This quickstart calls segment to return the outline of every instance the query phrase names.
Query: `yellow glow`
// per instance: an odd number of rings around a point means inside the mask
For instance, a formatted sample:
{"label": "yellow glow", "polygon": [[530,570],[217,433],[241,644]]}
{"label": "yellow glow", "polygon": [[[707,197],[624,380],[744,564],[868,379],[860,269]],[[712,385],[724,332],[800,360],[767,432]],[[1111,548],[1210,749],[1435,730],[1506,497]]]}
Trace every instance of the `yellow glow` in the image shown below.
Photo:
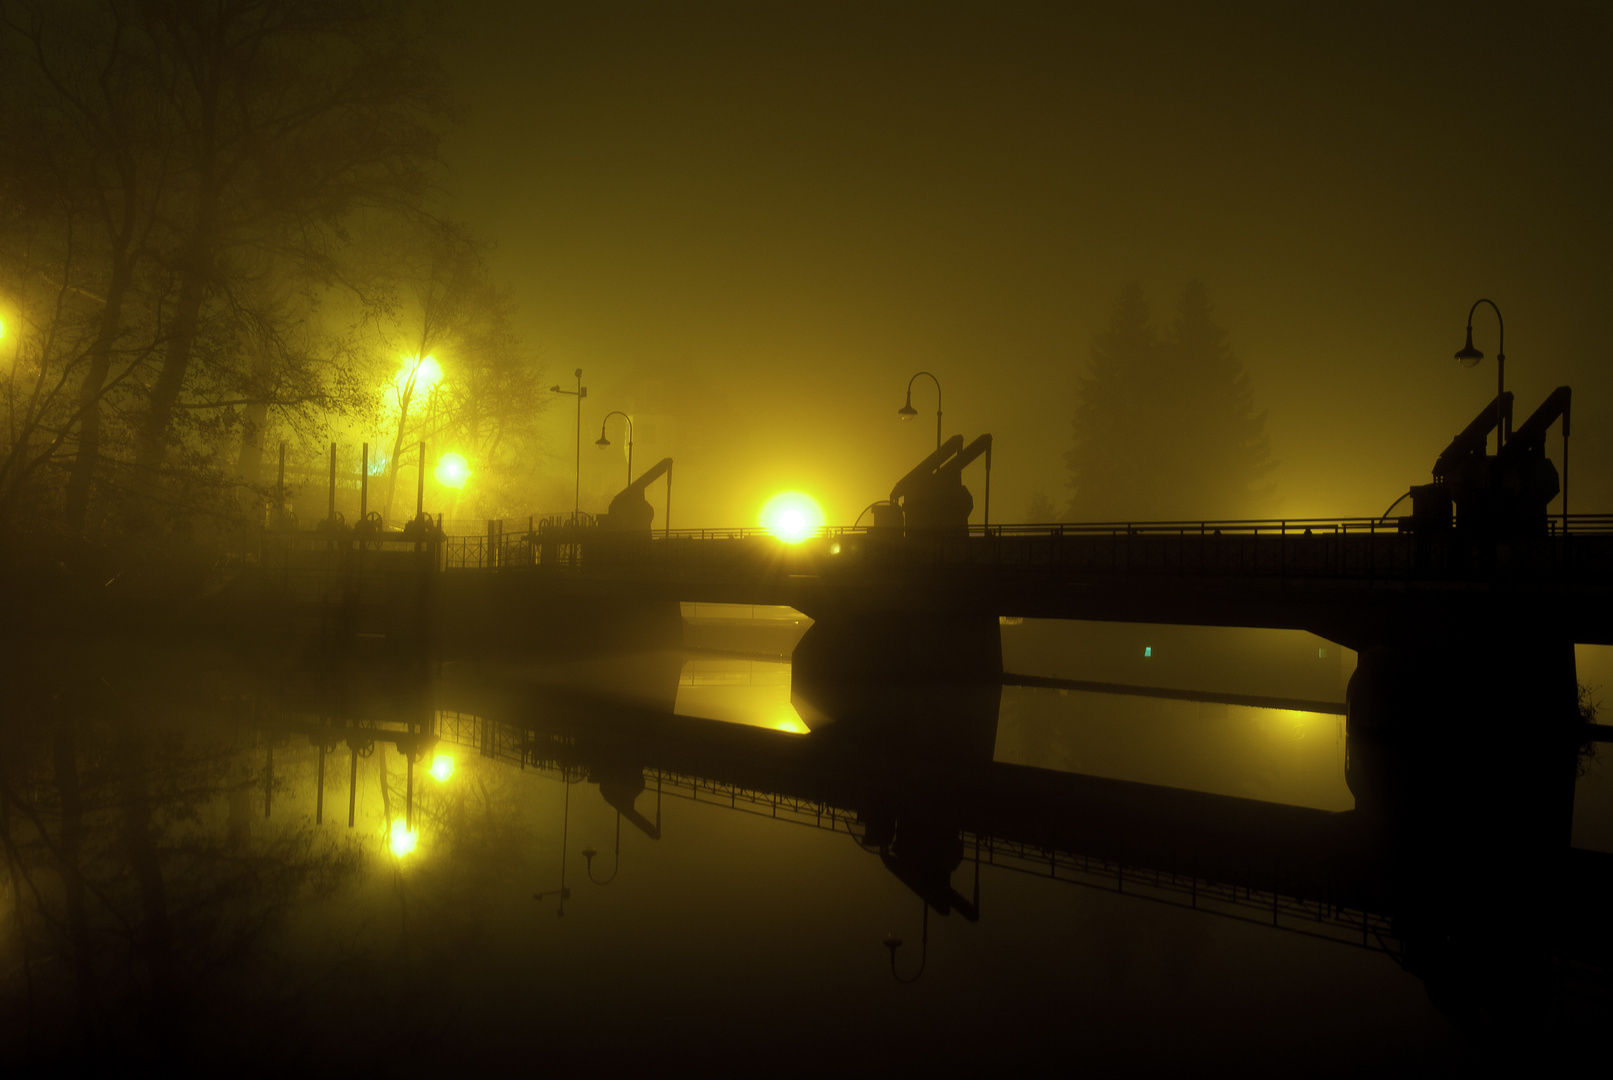
{"label": "yellow glow", "polygon": [[454,489],[462,489],[472,474],[465,456],[452,452],[443,454],[435,468],[433,475],[439,484]]}
{"label": "yellow glow", "polygon": [[434,756],[429,772],[438,782],[445,782],[451,777],[454,771],[454,761],[450,755],[439,753]]}
{"label": "yellow glow", "polygon": [[791,491],[778,494],[767,502],[760,515],[760,524],[775,536],[787,543],[798,543],[811,536],[825,525],[825,517],[822,510],[812,498],[804,493]]}
{"label": "yellow glow", "polygon": [[778,731],[801,735],[810,734],[810,730],[800,717],[796,709],[788,702],[784,702],[777,710],[767,726]]}
{"label": "yellow glow", "polygon": [[0,319],[0,339],[3,339],[5,335],[5,325],[3,319]]}
{"label": "yellow glow", "polygon": [[442,378],[442,370],[433,356],[428,355],[424,358],[412,357],[405,358],[402,366],[395,379],[395,385],[400,394],[407,391],[411,375],[414,380],[414,392],[421,393],[426,392]]}
{"label": "yellow glow", "polygon": [[411,853],[416,849],[418,838],[417,832],[408,830],[403,820],[399,819],[392,822],[390,837],[390,849],[395,856],[401,858]]}

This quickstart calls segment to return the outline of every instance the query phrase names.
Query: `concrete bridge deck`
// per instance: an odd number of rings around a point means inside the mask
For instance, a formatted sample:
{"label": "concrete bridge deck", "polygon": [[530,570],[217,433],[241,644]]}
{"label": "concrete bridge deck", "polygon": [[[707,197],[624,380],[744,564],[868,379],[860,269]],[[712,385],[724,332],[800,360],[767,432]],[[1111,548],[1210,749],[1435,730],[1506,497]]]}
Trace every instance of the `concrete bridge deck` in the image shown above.
{"label": "concrete bridge deck", "polygon": [[441,564],[448,571],[536,571],[556,591],[618,598],[789,605],[814,617],[845,608],[926,615],[1034,617],[1303,629],[1357,648],[1388,636],[1411,636],[1453,624],[1531,626],[1576,642],[1613,644],[1613,515],[1581,515],[1538,536],[1478,539],[1453,532],[1423,536],[1374,519],[1337,520],[996,526],[948,536],[887,536],[868,529],[830,529],[799,545],[785,545],[760,530],[690,531],[634,537],[566,527],[512,537],[449,538]]}
{"label": "concrete bridge deck", "polygon": [[1471,626],[1590,644],[1613,644],[1613,515],[1577,515],[1533,537],[1469,537],[1456,530],[1423,535],[1377,519],[995,526],[940,536],[890,536],[871,529],[828,529],[800,544],[786,545],[760,529],[698,530],[628,534],[565,525],[416,544],[391,536],[363,541],[307,532],[266,535],[262,565],[311,602],[363,596],[354,579],[405,579],[438,571],[437,604],[484,606],[491,612],[546,604],[702,602],[789,605],[815,618],[872,611],[913,618],[993,618],[1001,616],[1301,629],[1358,649]]}

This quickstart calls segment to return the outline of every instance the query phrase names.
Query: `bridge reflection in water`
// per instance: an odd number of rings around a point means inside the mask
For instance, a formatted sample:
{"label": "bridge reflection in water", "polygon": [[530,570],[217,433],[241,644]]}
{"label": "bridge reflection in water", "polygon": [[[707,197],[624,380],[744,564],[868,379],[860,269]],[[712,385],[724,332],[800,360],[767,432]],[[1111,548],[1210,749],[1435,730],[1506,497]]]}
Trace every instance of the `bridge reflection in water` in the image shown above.
{"label": "bridge reflection in water", "polygon": [[[834,714],[809,706],[782,723],[788,669],[782,664],[619,656],[623,683],[641,682],[627,668],[677,676],[678,690],[635,705],[500,677],[497,666],[450,669],[399,741],[435,739],[513,768],[597,785],[605,802],[647,837],[661,839],[663,803],[693,802],[850,836],[939,917],[991,918],[992,873],[1009,871],[1197,911],[1390,955],[1424,981],[1431,998],[1459,1025],[1476,1031],[1496,1019],[1544,1016],[1568,998],[1606,1001],[1609,957],[1598,906],[1613,882],[1613,858],[1569,847],[1577,750],[1586,732],[1558,720],[1520,724],[1511,709],[1551,710],[1534,683],[1497,697],[1414,677],[1398,654],[1372,654],[1352,682],[1345,769],[1355,808],[1338,812],[1008,763],[997,754],[1000,686],[979,682],[788,687],[794,702],[833,700]],[[721,693],[738,689],[755,694],[758,715]],[[308,735],[328,745],[347,727]]]}
{"label": "bridge reflection in water", "polygon": [[[1310,762],[1336,785],[1306,807],[1244,797],[1259,787],[1194,783],[1186,761],[1217,740],[1180,738],[1170,767],[1099,772],[1082,752],[1055,769],[1027,736],[1027,708],[1072,705],[1043,727],[1132,723],[1146,687],[953,685],[945,694],[895,683],[823,688],[782,667],[668,650],[541,662],[519,649],[428,672],[378,663],[292,674],[120,640],[104,655],[65,665],[30,654],[0,656],[10,695],[0,826],[23,890],[0,926],[0,1026],[31,1032],[41,1062],[87,1046],[124,1061],[132,1044],[166,1056],[178,1041],[289,1060],[396,1062],[528,1059],[531,1040],[503,1038],[536,1017],[578,1037],[543,1049],[565,1063],[675,1051],[694,1060],[718,1039],[757,1052],[805,1030],[792,1002],[828,1001],[872,1022],[834,1028],[802,1060],[897,1052],[904,1063],[1067,1053],[1063,1015],[1087,1017],[1083,1040],[1119,1060],[1196,1060],[1191,1049],[1140,1046],[1171,1007],[1190,1005],[1172,1025],[1231,1054],[1270,1040],[1273,1008],[1305,1039],[1361,1036],[1353,1062],[1404,1037],[1382,1032],[1399,1024],[1427,1049],[1451,1038],[1383,953],[1426,982],[1428,996],[1482,1043],[1498,1028],[1537,1031],[1556,1015],[1606,1022],[1608,958],[1600,908],[1610,883],[1607,857],[1569,848],[1576,731],[1514,722],[1505,738],[1457,688],[1425,698],[1390,661],[1365,660],[1350,701],[1347,762],[1331,741],[1341,718],[1225,704],[1229,691],[1174,691],[1160,705],[1227,736],[1258,716],[1272,733],[1301,720],[1327,743]],[[796,712],[805,731],[779,729],[779,710],[797,699],[838,702],[837,714]],[[1111,728],[1153,762],[1165,727]],[[1028,1015],[1038,1027],[1035,1045],[1001,1038]],[[656,1003],[649,1020],[622,1007],[642,998]],[[1164,934],[1169,952],[1157,971],[1149,952]],[[893,1052],[891,1026],[920,1033]],[[1095,746],[1090,730],[1060,745]]]}

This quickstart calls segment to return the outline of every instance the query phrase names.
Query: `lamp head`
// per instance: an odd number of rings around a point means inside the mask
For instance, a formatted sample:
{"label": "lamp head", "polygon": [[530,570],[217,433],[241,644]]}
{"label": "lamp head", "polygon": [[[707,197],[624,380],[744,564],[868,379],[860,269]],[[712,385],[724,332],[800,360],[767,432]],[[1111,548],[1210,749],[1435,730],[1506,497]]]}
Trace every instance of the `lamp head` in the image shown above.
{"label": "lamp head", "polygon": [[612,445],[602,432],[601,437],[595,441],[595,445],[602,449],[610,447]]}
{"label": "lamp head", "polygon": [[551,392],[560,392],[561,389],[559,385],[555,385],[551,387]]}
{"label": "lamp head", "polygon": [[917,411],[911,406],[911,391],[909,390],[903,407],[898,410],[898,415],[904,420],[911,420],[917,416]]}
{"label": "lamp head", "polygon": [[1474,347],[1472,339],[1472,329],[1470,323],[1467,328],[1465,346],[1454,354],[1454,358],[1460,362],[1464,367],[1471,368],[1477,365],[1484,357],[1484,353]]}

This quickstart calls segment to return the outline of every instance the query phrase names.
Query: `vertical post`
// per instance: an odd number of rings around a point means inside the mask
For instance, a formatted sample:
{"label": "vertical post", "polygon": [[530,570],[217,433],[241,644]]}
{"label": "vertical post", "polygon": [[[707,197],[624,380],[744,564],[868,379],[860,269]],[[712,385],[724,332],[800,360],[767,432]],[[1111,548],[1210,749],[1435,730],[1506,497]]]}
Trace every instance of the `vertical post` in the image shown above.
{"label": "vertical post", "polygon": [[367,518],[367,497],[368,459],[368,441],[363,443],[360,484],[360,512],[359,517],[361,522]]}
{"label": "vertical post", "polygon": [[423,494],[426,463],[426,443],[422,440],[419,444],[419,472],[417,484],[417,506],[416,521],[420,520],[423,514]]}
{"label": "vertical post", "polygon": [[566,886],[566,862],[569,827],[569,791],[571,784],[568,778],[566,766],[562,765],[561,772],[561,779],[565,788],[564,799],[562,845],[560,906],[558,914],[563,916],[564,910],[564,902],[568,895],[568,890]]}
{"label": "vertical post", "polygon": [[1565,407],[1562,418],[1563,448],[1562,492],[1562,519],[1563,533],[1566,538],[1568,530],[1568,449],[1570,429],[1570,410]]}
{"label": "vertical post", "polygon": [[[1504,385],[1504,326],[1501,332],[1503,344],[1498,349],[1497,359],[1498,375],[1498,392],[1497,396],[1498,410],[1503,409]],[[1497,424],[1497,453],[1499,457],[1504,441],[1504,429],[1510,428],[1510,412],[1503,413],[1498,411]],[[1501,314],[1497,308],[1498,322]]]}
{"label": "vertical post", "polygon": [[349,809],[349,828],[353,827],[355,822],[356,800],[357,762],[358,757],[356,746],[350,743],[350,786]]}
{"label": "vertical post", "polygon": [[329,479],[328,508],[327,521],[334,525],[335,516],[336,486],[336,464],[337,444],[333,441],[330,448]]}
{"label": "vertical post", "polygon": [[986,451],[986,459],[985,463],[986,477],[984,508],[984,524],[989,528],[989,512],[992,457],[992,448],[989,442]]}
{"label": "vertical post", "polygon": [[322,740],[319,745],[316,808],[316,824],[322,824],[323,798],[323,793],[325,766],[326,748]]}
{"label": "vertical post", "polygon": [[577,380],[576,405],[575,448],[576,456],[575,473],[574,512],[573,521],[575,525],[580,508],[580,423],[581,403],[586,393],[580,382],[582,369],[576,369],[575,376]]}

